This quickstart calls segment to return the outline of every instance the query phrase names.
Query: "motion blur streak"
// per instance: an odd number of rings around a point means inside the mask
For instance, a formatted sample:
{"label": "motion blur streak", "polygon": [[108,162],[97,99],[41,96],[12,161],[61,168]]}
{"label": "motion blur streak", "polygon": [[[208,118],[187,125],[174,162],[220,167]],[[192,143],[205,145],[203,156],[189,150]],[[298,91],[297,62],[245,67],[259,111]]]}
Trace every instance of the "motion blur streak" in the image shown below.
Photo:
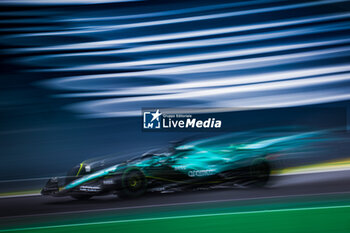
{"label": "motion blur streak", "polygon": [[[123,109],[123,104],[127,102],[131,103],[131,106],[137,105],[137,103],[156,103],[164,101],[168,101],[177,100],[186,101],[186,99],[198,99],[205,102],[205,98],[214,96],[217,102],[226,101],[230,100],[225,98],[227,94],[234,94],[252,92],[281,90],[281,92],[285,89],[289,89],[319,85],[324,85],[325,89],[331,84],[350,80],[350,74],[345,74],[343,75],[327,76],[325,77],[315,78],[307,80],[294,80],[279,82],[248,85],[240,87],[213,88],[209,90],[195,91],[183,93],[166,95],[142,97],[119,98],[107,100],[101,100],[89,103],[89,105],[84,108],[94,107],[92,108],[99,110],[102,104],[102,109]],[[260,108],[265,107],[300,106],[304,102],[298,103],[301,101],[305,101],[305,96],[301,95],[297,96],[293,95],[294,102],[286,102],[282,105],[278,102],[266,101],[266,104],[262,104],[257,101],[253,105],[243,98],[239,100],[240,104],[239,106],[231,105],[234,107],[246,106],[251,107],[258,107]],[[332,96],[333,100],[338,97],[338,100],[343,100],[345,96],[347,99],[350,95],[348,94],[340,96],[336,96],[334,92]],[[309,98],[309,104],[313,104],[321,102],[319,98],[313,99]],[[248,99],[253,98],[252,93]],[[111,116],[124,116],[116,114]],[[103,114],[100,116],[108,116]]]}
{"label": "motion blur streak", "polygon": [[264,40],[270,39],[274,39],[291,36],[298,36],[307,34],[311,34],[319,32],[330,32],[344,30],[348,30],[350,27],[348,24],[339,23],[341,24],[335,23],[337,24],[329,24],[324,26],[318,27],[310,27],[297,30],[284,30],[280,32],[266,33],[262,33],[245,36],[236,36],[213,39],[194,40],[187,42],[182,42],[166,43],[157,45],[153,45],[139,46],[134,48],[113,50],[105,51],[92,52],[74,53],[49,55],[39,56],[30,59],[46,59],[54,57],[75,56],[107,55],[115,54],[132,53],[150,52],[158,50],[162,50],[181,49],[188,48],[205,47],[212,46],[233,44],[245,42]]}
{"label": "motion blur streak", "polygon": [[[343,13],[345,14],[333,15],[326,15],[317,17],[296,19],[292,20],[287,20],[267,23],[242,26],[238,26],[214,29],[185,32],[164,34],[129,38],[121,39],[98,41],[91,42],[85,43],[80,43],[64,45],[53,46],[47,47],[34,47],[19,49],[20,52],[29,51],[39,51],[62,50],[87,49],[109,48],[120,45],[136,43],[151,42],[171,40],[193,38],[199,37],[242,32],[263,29],[269,29],[277,27],[290,26],[308,23],[315,23],[336,20],[341,19],[346,20],[350,17],[350,13]],[[10,38],[17,37],[23,34],[19,34],[10,36]],[[13,51],[14,52],[18,51],[15,48]],[[238,42],[245,42],[242,40]]]}
{"label": "motion blur streak", "polygon": [[[64,13],[55,8],[43,8],[36,18],[28,17],[39,11],[35,9],[17,10],[24,18],[0,20],[1,25],[11,24],[11,26],[0,29],[7,34],[0,37],[0,42],[8,44],[7,53],[16,56],[16,61],[26,66],[28,73],[42,75],[45,79],[34,83],[42,88],[55,89],[54,98],[66,98],[66,108],[80,113],[82,117],[102,118],[139,115],[141,107],[218,107],[222,108],[245,107],[272,108],[309,105],[349,100],[350,80],[350,43],[349,2],[342,0],[301,1],[297,3],[292,1],[257,0],[253,1],[225,2],[202,2],[197,4],[180,2],[168,4],[140,2],[119,3],[115,1],[109,5],[105,0],[106,7],[83,10],[77,13],[68,7]],[[47,0],[27,2],[34,3],[54,3]],[[86,3],[95,3],[99,1],[86,1]]]}
{"label": "motion blur streak", "polygon": [[[159,93],[165,93],[182,92],[188,88],[195,88],[212,87],[219,86],[238,85],[256,83],[261,82],[282,81],[280,80],[292,79],[300,77],[307,77],[323,75],[335,73],[346,72],[350,72],[350,65],[343,66],[325,67],[314,69],[305,69],[297,70],[290,72],[283,72],[267,73],[262,75],[246,76],[239,77],[233,78],[226,78],[213,80],[201,81],[190,82],[186,82],[179,84],[172,84],[155,86],[147,87],[138,87],[117,91],[94,92],[74,94],[62,94],[57,96],[66,97],[80,97],[103,96],[131,95],[146,94],[150,94],[156,91]],[[93,88],[87,86],[86,89]],[[84,86],[79,87],[83,90]],[[329,80],[330,82],[333,80]]]}
{"label": "motion blur streak", "polygon": [[55,69],[52,71],[57,71],[64,70],[62,71],[81,70],[93,70],[112,69],[122,67],[130,68],[133,66],[140,66],[160,64],[173,63],[178,63],[209,60],[217,59],[234,57],[248,55],[256,55],[261,53],[280,52],[278,51],[306,48],[336,44],[338,44],[350,42],[350,39],[341,39],[343,40],[338,40],[322,42],[306,43],[297,44],[291,45],[285,45],[264,47],[255,49],[250,49],[236,50],[221,52],[199,54],[168,58],[160,58],[149,60],[143,60],[131,62],[121,62],[108,64],[101,64],[95,65],[74,67],[70,68],[59,69]]}
{"label": "motion blur streak", "polygon": [[69,0],[61,1],[63,0],[58,1],[50,0],[2,0],[1,2],[0,0],[0,5],[6,4],[15,5],[58,5],[77,4],[92,4],[109,3],[128,2],[141,1],[139,0]]}
{"label": "motion blur streak", "polygon": [[[203,73],[215,71],[229,71],[238,70],[243,68],[263,67],[272,64],[282,64],[289,63],[289,59],[294,59],[294,62],[298,61],[302,61],[315,60],[322,58],[330,58],[333,56],[343,56],[350,48],[349,46],[341,48],[334,48],[315,51],[307,52],[303,52],[291,54],[260,57],[244,59],[205,63],[199,64],[174,67],[144,71],[133,72],[119,73],[105,74],[101,75],[89,75],[70,77],[63,78],[57,79],[57,83],[61,83],[75,81],[89,80],[99,78],[99,79],[108,78],[131,77],[146,76],[161,75]],[[245,63],[247,67],[242,67]],[[247,66],[251,63],[250,67]],[[262,63],[259,66],[259,62]]]}
{"label": "motion blur streak", "polygon": [[77,27],[67,31],[59,32],[32,33],[21,35],[24,36],[38,36],[59,35],[80,34],[105,32],[113,30],[128,29],[165,25],[183,23],[198,21],[211,20],[231,17],[242,16],[246,15],[253,14],[263,13],[276,11],[289,10],[306,7],[322,5],[327,4],[334,4],[334,3],[346,1],[347,0],[326,0],[322,1],[307,3],[293,4],[285,6],[274,7],[270,7],[258,9],[229,12],[213,14],[210,14],[202,16],[196,16],[180,18],[141,22],[124,24],[114,25],[103,25],[91,26]]}
{"label": "motion blur streak", "polygon": [[[223,4],[211,5],[191,8],[175,10],[172,10],[160,12],[156,12],[140,14],[132,15],[117,16],[107,17],[101,17],[79,18],[75,18],[63,20],[61,21],[105,21],[112,20],[129,19],[148,18],[162,16],[167,16],[180,14],[191,13],[210,10],[221,9],[229,7],[245,6],[254,4],[272,2],[278,0],[262,0],[258,1],[250,1],[233,3]],[[280,0],[278,1],[282,1],[284,0]]]}

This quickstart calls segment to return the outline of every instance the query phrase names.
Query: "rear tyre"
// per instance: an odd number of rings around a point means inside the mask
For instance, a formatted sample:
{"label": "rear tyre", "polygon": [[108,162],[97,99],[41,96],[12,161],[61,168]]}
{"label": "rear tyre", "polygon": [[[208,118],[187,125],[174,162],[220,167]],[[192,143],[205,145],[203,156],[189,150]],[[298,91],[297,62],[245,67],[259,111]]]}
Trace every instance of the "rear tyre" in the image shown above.
{"label": "rear tyre", "polygon": [[257,159],[255,160],[254,160],[250,168],[250,175],[252,182],[252,186],[258,187],[262,187],[266,185],[269,180],[271,171],[271,169],[270,165],[266,160],[262,159]]}
{"label": "rear tyre", "polygon": [[131,169],[126,169],[122,175],[121,182],[120,187],[121,185],[121,189],[117,192],[118,197],[125,199],[126,198],[133,198],[138,197],[142,195],[146,192],[147,183],[146,178],[142,171],[140,169],[136,168],[129,168]]}

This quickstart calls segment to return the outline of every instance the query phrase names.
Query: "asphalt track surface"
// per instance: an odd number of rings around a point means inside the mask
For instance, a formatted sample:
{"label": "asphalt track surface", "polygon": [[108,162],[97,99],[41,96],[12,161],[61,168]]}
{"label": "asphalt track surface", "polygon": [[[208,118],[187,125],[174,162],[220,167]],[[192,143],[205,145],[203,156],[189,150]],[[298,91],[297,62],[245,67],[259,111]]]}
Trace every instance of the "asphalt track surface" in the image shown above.
{"label": "asphalt track surface", "polygon": [[77,201],[67,197],[60,198],[39,196],[14,197],[0,198],[0,221],[6,221],[6,219],[31,217],[50,216],[85,213],[99,213],[113,211],[123,212],[136,209],[146,209],[151,210],[156,207],[187,206],[186,205],[213,203],[211,204],[229,202],[232,203],[242,203],[252,201],[259,201],[263,203],[268,203],[276,199],[284,200],[288,203],[288,198],[307,197],[311,198],[330,195],[350,195],[350,171],[338,171],[336,172],[330,172],[295,175],[290,175],[274,178],[269,187],[257,189],[243,188],[222,189],[190,192],[183,192],[164,194],[158,194],[152,193],[136,199],[126,200],[121,200],[114,196],[95,197],[87,201]]}

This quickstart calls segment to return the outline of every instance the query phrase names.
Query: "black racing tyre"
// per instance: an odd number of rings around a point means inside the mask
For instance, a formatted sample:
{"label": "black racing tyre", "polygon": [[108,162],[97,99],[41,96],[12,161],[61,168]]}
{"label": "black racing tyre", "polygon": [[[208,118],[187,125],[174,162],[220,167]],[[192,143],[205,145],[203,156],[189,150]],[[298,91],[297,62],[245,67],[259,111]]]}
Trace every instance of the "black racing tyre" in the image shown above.
{"label": "black racing tyre", "polygon": [[81,194],[73,194],[69,196],[71,196],[71,197],[77,200],[87,200],[91,198],[92,196],[93,195]]}
{"label": "black racing tyre", "polygon": [[258,187],[262,187],[266,185],[268,182],[270,178],[271,169],[270,165],[266,160],[262,159],[255,159],[250,167],[250,177],[252,181],[252,186]]}
{"label": "black racing tyre", "polygon": [[138,168],[129,168],[124,171],[121,178],[120,190],[117,191],[117,193],[118,197],[123,198],[133,198],[138,197],[142,195],[146,192],[147,182],[146,178],[143,172]]}
{"label": "black racing tyre", "polygon": [[[70,183],[86,174],[84,167],[81,167],[84,165],[80,165],[73,167],[70,171],[69,170],[65,179],[65,185],[67,185]],[[75,199],[78,200],[86,200],[90,199],[93,195],[85,194],[71,194],[70,196]]]}

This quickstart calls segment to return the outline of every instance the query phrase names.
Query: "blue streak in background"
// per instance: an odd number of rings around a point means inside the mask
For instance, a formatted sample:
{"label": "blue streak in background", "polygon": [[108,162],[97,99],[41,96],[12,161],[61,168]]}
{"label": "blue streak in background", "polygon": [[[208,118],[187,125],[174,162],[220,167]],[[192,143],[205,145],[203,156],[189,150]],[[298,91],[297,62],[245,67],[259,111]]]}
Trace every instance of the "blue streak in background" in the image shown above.
{"label": "blue streak in background", "polygon": [[[16,49],[10,50],[14,52],[39,51],[71,50],[80,49],[92,49],[111,48],[122,45],[128,45],[136,43],[159,42],[172,40],[187,39],[209,36],[221,36],[221,34],[236,33],[240,33],[248,31],[252,31],[262,29],[272,29],[280,27],[288,26],[301,25],[307,23],[312,23],[325,22],[335,20],[344,20],[348,23],[348,18],[350,18],[350,13],[343,13],[345,14],[327,15],[295,19],[283,20],[275,22],[262,23],[249,25],[237,26],[222,28],[208,29],[196,31],[190,30],[192,31],[155,35],[150,35],[138,37],[132,37],[120,39],[105,40],[83,43],[69,44],[45,47],[35,47]],[[16,36],[10,36],[9,39],[14,39]],[[243,42],[246,40],[242,40],[238,42]],[[234,38],[239,38],[239,35]],[[279,30],[276,32],[280,32]]]}
{"label": "blue streak in background", "polygon": [[337,3],[346,1],[348,0],[322,0],[324,1],[319,1],[308,3],[293,4],[284,6],[274,7],[270,7],[258,9],[246,10],[205,15],[179,18],[161,20],[157,20],[142,22],[112,25],[82,26],[84,27],[73,27],[72,30],[57,31],[53,32],[34,33],[18,34],[19,37],[47,36],[68,35],[86,34],[106,32],[115,30],[128,29],[157,26],[184,23],[192,23],[196,21],[201,21],[214,20],[226,18],[264,13],[270,13],[276,11],[290,10],[307,7],[318,6]]}
{"label": "blue streak in background", "polygon": [[42,59],[47,59],[60,57],[85,56],[113,55],[118,54],[134,53],[151,52],[165,50],[180,49],[193,48],[214,46],[221,45],[230,45],[239,43],[281,38],[291,36],[299,36],[323,32],[331,32],[343,30],[349,30],[350,26],[350,23],[335,23],[319,27],[315,26],[292,30],[282,30],[277,32],[265,33],[258,33],[249,35],[237,36],[231,36],[220,38],[209,39],[193,40],[184,42],[162,43],[162,44],[139,46],[130,48],[113,50],[92,52],[72,53],[64,53],[51,55],[47,55],[32,57],[26,60],[27,61]]}
{"label": "blue streak in background", "polygon": [[132,19],[140,19],[164,16],[168,16],[188,13],[192,13],[211,10],[222,9],[232,7],[245,6],[263,3],[274,2],[283,1],[285,0],[259,0],[255,1],[250,1],[238,2],[222,4],[210,5],[203,6],[184,9],[172,10],[165,11],[140,14],[130,15],[119,16],[103,17],[98,17],[78,18],[66,19],[62,21],[89,21],[87,22],[94,21],[107,21],[111,20]]}
{"label": "blue streak in background", "polygon": [[1,2],[0,0],[0,5],[32,5],[30,6],[37,5],[67,5],[84,4],[82,5],[88,4],[92,4],[111,3],[132,2],[140,1],[142,0],[62,0],[58,1],[52,0],[2,0]]}
{"label": "blue streak in background", "polygon": [[[326,0],[307,2],[279,1],[261,0],[255,1],[204,3],[195,7],[192,3],[181,3],[170,5],[155,2],[149,3],[156,6],[154,11],[131,2],[127,7],[118,8],[116,4],[112,4],[109,9],[100,9],[95,13],[65,14],[53,9],[42,10],[40,15],[25,22],[25,19],[0,20],[0,24],[10,23],[14,25],[0,30],[9,34],[0,37],[0,41],[13,46],[5,52],[21,57],[15,62],[28,66],[27,72],[46,75],[40,86],[58,91],[53,97],[75,102],[67,105],[67,109],[81,113],[81,117],[102,118],[140,115],[141,107],[234,107],[238,110],[244,110],[244,107],[259,108],[274,108],[309,105],[349,100],[350,80],[349,60],[350,56],[350,13],[346,0]],[[33,0],[28,3],[54,3],[47,0],[37,1]],[[20,13],[29,17],[31,10]],[[44,21],[48,25],[41,25]]]}

